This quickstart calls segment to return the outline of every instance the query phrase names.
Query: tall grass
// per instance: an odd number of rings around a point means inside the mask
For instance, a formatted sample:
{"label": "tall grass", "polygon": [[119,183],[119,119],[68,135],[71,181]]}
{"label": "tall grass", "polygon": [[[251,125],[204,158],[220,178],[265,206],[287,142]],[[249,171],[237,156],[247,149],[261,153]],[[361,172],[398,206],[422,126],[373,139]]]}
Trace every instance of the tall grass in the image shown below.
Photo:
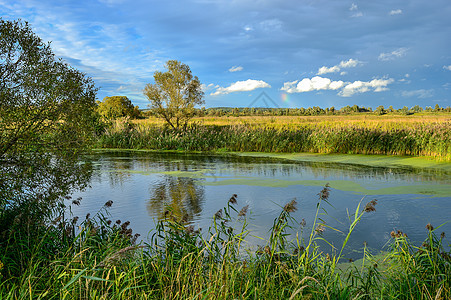
{"label": "tall grass", "polygon": [[[349,226],[341,247],[327,246],[327,242],[322,236],[323,230],[332,230],[319,217],[328,201],[330,191],[327,186],[318,194],[317,215],[312,224],[300,223],[291,216],[297,204],[294,199],[284,206],[270,229],[269,238],[258,248],[250,246],[246,241],[248,234],[247,206],[240,208],[236,195],[232,195],[225,207],[212,216],[212,225],[203,232],[187,223],[183,217],[168,209],[152,233],[149,244],[136,244],[136,238],[128,228],[129,222],[111,222],[104,210],[92,218],[88,216],[82,221],[76,220],[55,219],[35,242],[26,257],[20,257],[13,246],[0,250],[1,270],[0,299],[252,299],[451,299],[451,259],[449,250],[444,250],[445,235],[436,236],[436,230],[431,225],[427,225],[425,242],[420,246],[413,246],[403,232],[393,232],[386,254],[377,259],[365,250],[363,256],[364,262],[343,267],[344,256],[343,250],[358,223],[364,221],[364,215],[375,210],[376,202],[372,201],[365,205],[359,205],[354,214],[349,216]],[[21,243],[23,236],[11,236],[11,242]],[[301,228],[295,236],[287,234],[296,228]],[[55,248],[48,247],[57,244]]]}
{"label": "tall grass", "polygon": [[363,126],[344,123],[340,126],[315,125],[310,124],[290,129],[282,127],[280,128],[245,125],[238,125],[214,126],[193,124],[184,131],[177,131],[161,126],[132,124],[125,120],[119,120],[110,127],[98,140],[98,147],[105,148],[140,149],[198,151],[213,151],[276,152],[290,153],[297,152],[359,154],[405,155],[434,157],[439,160],[446,161],[451,161],[451,122],[431,123],[418,123],[400,128],[396,126],[385,128],[370,128]]}

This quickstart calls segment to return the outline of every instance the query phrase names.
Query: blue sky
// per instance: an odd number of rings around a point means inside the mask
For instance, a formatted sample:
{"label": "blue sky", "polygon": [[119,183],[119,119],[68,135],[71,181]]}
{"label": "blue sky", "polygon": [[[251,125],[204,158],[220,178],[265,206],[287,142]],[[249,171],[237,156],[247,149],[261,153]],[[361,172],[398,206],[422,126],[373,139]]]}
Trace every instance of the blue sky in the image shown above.
{"label": "blue sky", "polygon": [[[54,52],[73,66],[93,78],[99,90],[98,95],[99,100],[106,96],[125,95],[142,108],[149,104],[142,92],[146,83],[153,83],[153,73],[157,70],[163,71],[165,62],[170,59],[179,60],[189,65],[194,75],[198,76],[204,87],[206,107],[228,106],[233,107],[247,107],[264,91],[274,102],[272,106],[287,107],[334,106],[338,108],[348,105],[369,106],[375,108],[380,105],[399,107],[419,105],[423,107],[438,104],[443,107],[451,106],[451,2],[447,0],[422,1],[418,0],[345,1],[339,0],[284,0],[167,0],[163,1],[125,0],[0,0],[0,12],[4,19],[20,19],[28,21],[36,33],[45,41],[51,41]],[[253,106],[266,106],[258,101]]]}

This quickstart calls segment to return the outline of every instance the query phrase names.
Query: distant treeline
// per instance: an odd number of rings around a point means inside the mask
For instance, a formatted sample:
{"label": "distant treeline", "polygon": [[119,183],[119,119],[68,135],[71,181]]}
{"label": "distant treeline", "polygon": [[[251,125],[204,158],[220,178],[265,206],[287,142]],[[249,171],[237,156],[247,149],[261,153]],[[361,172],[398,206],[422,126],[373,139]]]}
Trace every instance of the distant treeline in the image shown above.
{"label": "distant treeline", "polygon": [[[406,106],[395,110],[392,105],[387,108],[381,105],[374,110],[370,107],[360,107],[357,105],[343,107],[339,109],[332,107],[323,109],[323,108],[316,106],[305,108],[274,108],[252,107],[234,107],[222,107],[206,108],[204,107],[197,109],[195,113],[197,117],[211,116],[307,116],[330,115],[343,115],[359,113],[373,113],[377,115],[382,115],[392,113],[404,115],[410,115],[423,112],[451,112],[451,107],[442,108],[438,104],[433,108],[430,106],[423,108],[418,105],[409,108]],[[144,115],[151,115],[150,111],[143,110]]]}

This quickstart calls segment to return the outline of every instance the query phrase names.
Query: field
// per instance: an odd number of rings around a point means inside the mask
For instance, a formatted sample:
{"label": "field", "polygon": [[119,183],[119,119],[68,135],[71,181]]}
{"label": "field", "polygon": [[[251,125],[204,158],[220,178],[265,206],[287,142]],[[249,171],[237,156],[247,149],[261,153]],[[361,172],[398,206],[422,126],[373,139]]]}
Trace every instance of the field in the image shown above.
{"label": "field", "polygon": [[377,116],[369,114],[360,115],[338,116],[296,117],[291,116],[211,117],[194,118],[185,131],[175,131],[164,126],[163,120],[152,118],[141,120],[116,120],[99,139],[97,147],[102,148],[202,151],[270,152],[281,153],[298,153],[302,152],[321,153],[402,155],[430,157],[440,161],[451,161],[451,120],[449,114],[435,115],[423,115],[419,114],[410,116],[392,115]]}
{"label": "field", "polygon": [[[451,113],[433,114],[428,113],[409,115],[388,114],[380,116],[369,113],[360,113],[351,115],[332,115],[310,116],[241,116],[237,117],[233,116],[213,117],[209,116],[193,118],[192,123],[203,125],[214,125],[218,126],[235,125],[243,125],[255,127],[287,128],[295,129],[307,126],[333,127],[356,126],[371,129],[377,128],[388,129],[395,129],[393,128],[404,129],[411,128],[419,125],[432,124],[439,124],[451,122]],[[164,119],[153,117],[139,120],[132,120],[133,124],[144,126],[151,125],[164,125]]]}

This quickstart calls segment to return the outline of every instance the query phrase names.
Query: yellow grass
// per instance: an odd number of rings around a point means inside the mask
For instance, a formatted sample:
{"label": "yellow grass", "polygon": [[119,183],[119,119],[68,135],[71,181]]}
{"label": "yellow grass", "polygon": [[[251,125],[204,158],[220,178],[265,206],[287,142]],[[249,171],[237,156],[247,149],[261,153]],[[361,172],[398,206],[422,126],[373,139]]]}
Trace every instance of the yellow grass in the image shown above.
{"label": "yellow grass", "polygon": [[[410,128],[420,124],[445,123],[451,121],[451,114],[418,114],[406,116],[404,115],[395,115],[391,114],[379,116],[372,114],[360,114],[356,115],[334,115],[312,116],[242,116],[238,117],[230,116],[215,117],[213,116],[199,117],[192,119],[191,123],[196,123],[204,125],[248,125],[252,127],[268,127],[293,129],[306,126],[331,127],[343,127],[343,125],[352,125],[365,128],[378,128],[382,129],[405,128]],[[134,120],[133,123],[141,125],[163,125],[165,120],[152,117],[141,120]]]}

